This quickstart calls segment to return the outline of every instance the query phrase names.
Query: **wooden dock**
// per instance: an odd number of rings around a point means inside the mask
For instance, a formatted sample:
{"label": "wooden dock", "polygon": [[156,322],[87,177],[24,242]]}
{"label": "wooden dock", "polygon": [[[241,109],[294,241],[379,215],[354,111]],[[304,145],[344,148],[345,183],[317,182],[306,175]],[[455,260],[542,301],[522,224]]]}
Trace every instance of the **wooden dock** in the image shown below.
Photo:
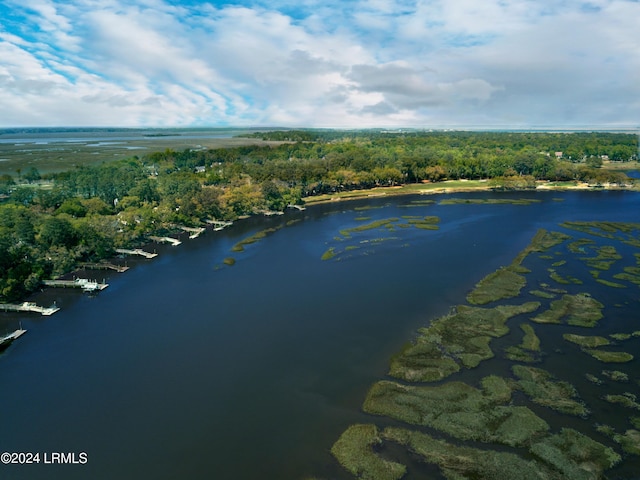
{"label": "wooden dock", "polygon": [[233,222],[228,222],[212,220],[206,220],[206,222],[214,226],[214,231],[219,231],[223,229],[232,225],[233,225]]}
{"label": "wooden dock", "polygon": [[21,304],[0,304],[0,310],[8,311],[25,312],[31,312],[40,313],[44,316],[48,316],[53,314],[60,310],[58,307],[43,307],[39,306],[32,302],[24,302]]}
{"label": "wooden dock", "polygon": [[164,237],[150,236],[149,239],[159,243],[169,243],[173,245],[171,246],[177,246],[183,243],[179,240],[171,237],[166,236]]}
{"label": "wooden dock", "polygon": [[104,263],[81,263],[80,265],[82,268],[102,270],[111,269],[109,270],[114,270],[121,273],[129,269],[129,266],[124,266],[108,263]]}
{"label": "wooden dock", "polygon": [[128,250],[130,249],[116,249],[117,254],[118,253],[132,255],[136,255],[143,256],[148,259],[156,257],[159,254],[155,253],[151,253],[144,251],[140,249]]}
{"label": "wooden dock", "polygon": [[198,237],[201,234],[205,232],[205,228],[201,227],[196,228],[194,227],[178,226],[178,228],[186,232],[190,233],[189,238],[190,239],[194,239]]}
{"label": "wooden dock", "polygon": [[26,333],[26,330],[22,329],[18,329],[11,333],[0,337],[0,349],[3,349],[9,346],[13,341],[21,336],[25,333]]}
{"label": "wooden dock", "polygon": [[83,278],[79,278],[74,280],[43,280],[43,284],[50,287],[77,288],[81,288],[85,292],[95,292],[100,291],[108,287],[108,284],[104,283],[100,283]]}
{"label": "wooden dock", "polygon": [[304,211],[307,208],[299,205],[290,204],[289,203],[288,208],[292,208],[296,209],[300,211]]}

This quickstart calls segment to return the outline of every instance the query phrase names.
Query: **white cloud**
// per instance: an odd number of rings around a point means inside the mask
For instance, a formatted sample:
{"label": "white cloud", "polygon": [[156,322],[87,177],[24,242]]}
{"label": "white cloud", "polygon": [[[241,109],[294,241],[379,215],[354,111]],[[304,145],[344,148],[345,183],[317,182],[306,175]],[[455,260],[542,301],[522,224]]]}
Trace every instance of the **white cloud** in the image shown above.
{"label": "white cloud", "polygon": [[26,3],[13,3],[0,28],[0,104],[2,125],[111,125],[268,124],[342,126],[502,123],[638,123],[640,88],[640,43],[636,33],[640,2],[628,0],[603,0],[558,2],[525,0],[452,1],[438,0],[373,0],[353,2],[332,2],[280,0],[217,6],[207,3],[183,5],[161,0],[77,0],[70,3],[54,0],[30,0]]}

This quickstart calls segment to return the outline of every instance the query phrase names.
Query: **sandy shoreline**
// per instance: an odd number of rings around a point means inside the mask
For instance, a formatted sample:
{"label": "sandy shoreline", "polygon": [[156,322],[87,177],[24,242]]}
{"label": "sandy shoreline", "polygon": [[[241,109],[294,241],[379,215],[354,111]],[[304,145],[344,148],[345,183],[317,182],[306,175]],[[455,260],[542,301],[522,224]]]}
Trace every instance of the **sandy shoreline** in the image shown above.
{"label": "sandy shoreline", "polygon": [[[306,206],[330,203],[340,201],[408,195],[422,195],[445,194],[491,191],[500,192],[488,186],[488,180],[455,180],[435,183],[415,184],[393,187],[377,187],[372,189],[349,191],[303,198]],[[539,181],[534,189],[508,190],[512,192],[561,191],[640,191],[640,186],[616,186],[608,185],[596,186],[581,182],[563,182],[557,185],[553,182]]]}

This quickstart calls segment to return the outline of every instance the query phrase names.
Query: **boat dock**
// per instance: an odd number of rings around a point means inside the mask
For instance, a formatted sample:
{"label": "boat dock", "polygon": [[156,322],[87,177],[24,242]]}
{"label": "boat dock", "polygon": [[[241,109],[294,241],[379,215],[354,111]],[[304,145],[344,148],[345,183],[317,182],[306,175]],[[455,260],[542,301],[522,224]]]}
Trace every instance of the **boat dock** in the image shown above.
{"label": "boat dock", "polygon": [[149,239],[159,243],[169,243],[173,245],[171,246],[177,246],[183,243],[179,240],[171,237],[166,236],[164,237],[150,236]]}
{"label": "boat dock", "polygon": [[43,284],[47,286],[53,287],[76,288],[81,288],[85,292],[93,292],[100,291],[108,287],[108,284],[104,283],[100,283],[83,278],[79,278],[74,280],[43,280]]}
{"label": "boat dock", "polygon": [[189,238],[190,239],[194,239],[204,232],[205,232],[205,228],[200,227],[198,228],[182,226],[177,227],[184,231],[190,233]]}
{"label": "boat dock", "polygon": [[219,231],[223,229],[232,225],[233,225],[233,222],[229,222],[210,220],[206,220],[207,222],[208,223],[214,226],[214,231]]}
{"label": "boat dock", "polygon": [[81,263],[80,266],[84,268],[90,269],[105,270],[107,269],[114,270],[121,273],[129,269],[129,267],[125,266],[117,265],[109,263]]}
{"label": "boat dock", "polygon": [[139,255],[149,259],[155,257],[159,254],[155,253],[151,253],[144,251],[140,249],[128,250],[130,249],[116,249],[117,253],[133,255]]}
{"label": "boat dock", "polygon": [[11,333],[0,337],[0,349],[3,349],[9,346],[13,341],[21,336],[25,333],[26,333],[26,330],[22,329],[18,329]]}
{"label": "boat dock", "polygon": [[299,205],[290,204],[289,203],[288,208],[292,208],[296,209],[300,211],[304,211],[307,208]]}
{"label": "boat dock", "polygon": [[21,304],[0,304],[0,310],[8,311],[25,312],[31,312],[40,313],[44,316],[48,316],[53,314],[60,310],[58,307],[43,307],[39,306],[32,302],[24,302]]}

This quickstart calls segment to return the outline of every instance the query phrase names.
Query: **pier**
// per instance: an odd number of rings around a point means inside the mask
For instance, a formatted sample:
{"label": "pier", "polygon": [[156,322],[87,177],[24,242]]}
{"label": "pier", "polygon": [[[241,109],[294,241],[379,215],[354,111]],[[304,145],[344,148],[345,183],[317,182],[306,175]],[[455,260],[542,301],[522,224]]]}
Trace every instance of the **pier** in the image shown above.
{"label": "pier", "polygon": [[136,255],[143,256],[148,259],[156,257],[159,254],[155,253],[151,253],[144,251],[140,249],[128,250],[130,249],[116,249],[117,254],[118,253],[132,255]]}
{"label": "pier", "polygon": [[290,204],[289,203],[288,208],[292,208],[296,209],[300,211],[304,211],[307,208],[299,205]]}
{"label": "pier", "polygon": [[3,349],[9,346],[14,340],[18,338],[25,333],[27,331],[21,328],[9,334],[0,337],[0,349]]}
{"label": "pier", "polygon": [[108,263],[82,263],[79,265],[83,268],[101,270],[105,270],[107,269],[114,270],[121,273],[129,269],[129,266],[124,266]]}
{"label": "pier", "polygon": [[100,291],[108,287],[108,284],[104,283],[100,283],[86,279],[80,278],[73,280],[43,280],[43,284],[50,287],[78,288],[81,288],[85,292],[95,292]]}
{"label": "pier", "polygon": [[149,239],[159,243],[169,243],[173,245],[171,246],[177,246],[183,243],[179,240],[171,237],[166,236],[164,237],[150,236]]}
{"label": "pier", "polygon": [[228,222],[212,220],[206,220],[207,222],[208,223],[214,226],[214,231],[219,231],[223,229],[232,225],[233,225],[233,222]]}
{"label": "pier", "polygon": [[59,308],[54,306],[50,307],[43,307],[39,306],[32,302],[24,302],[21,304],[0,304],[0,310],[8,311],[23,312],[31,312],[40,313],[44,316],[48,316],[53,314],[60,310]]}
{"label": "pier", "polygon": [[182,226],[177,227],[184,231],[190,233],[189,238],[189,239],[193,239],[196,238],[205,231],[205,228],[200,227],[198,228]]}

